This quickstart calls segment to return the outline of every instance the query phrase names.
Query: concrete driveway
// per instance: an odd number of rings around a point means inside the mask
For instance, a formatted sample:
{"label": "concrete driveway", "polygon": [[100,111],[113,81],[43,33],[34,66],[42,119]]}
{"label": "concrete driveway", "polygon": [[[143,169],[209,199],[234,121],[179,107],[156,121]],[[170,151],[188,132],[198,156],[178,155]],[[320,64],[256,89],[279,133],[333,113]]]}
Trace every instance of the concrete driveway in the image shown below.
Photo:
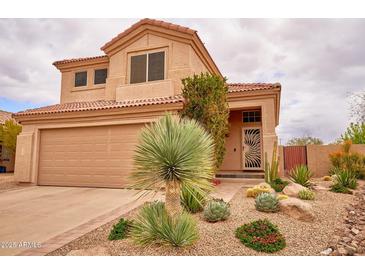
{"label": "concrete driveway", "polygon": [[60,187],[35,186],[17,190],[7,191],[0,194],[0,255],[43,255],[71,241],[105,223],[114,219],[140,205],[148,198],[136,201],[135,190],[115,189]]}

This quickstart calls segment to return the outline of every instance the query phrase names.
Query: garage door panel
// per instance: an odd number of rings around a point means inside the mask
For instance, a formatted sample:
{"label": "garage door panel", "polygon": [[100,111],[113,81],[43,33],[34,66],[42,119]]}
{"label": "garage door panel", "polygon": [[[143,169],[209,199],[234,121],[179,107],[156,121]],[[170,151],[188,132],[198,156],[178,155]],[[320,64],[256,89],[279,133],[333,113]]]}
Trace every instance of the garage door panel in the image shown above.
{"label": "garage door panel", "polygon": [[41,131],[40,151],[39,162],[38,184],[43,185],[78,186],[103,187],[123,187],[128,181],[128,177],[132,168],[132,160],[134,151],[141,125],[121,125],[117,126],[109,126],[78,128],[50,129]]}

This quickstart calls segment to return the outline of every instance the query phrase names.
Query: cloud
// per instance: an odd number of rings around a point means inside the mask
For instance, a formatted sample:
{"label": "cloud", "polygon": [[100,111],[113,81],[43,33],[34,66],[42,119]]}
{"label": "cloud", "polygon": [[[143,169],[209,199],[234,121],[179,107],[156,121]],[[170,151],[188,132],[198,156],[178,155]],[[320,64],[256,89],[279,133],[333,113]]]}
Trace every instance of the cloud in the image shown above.
{"label": "cloud", "polygon": [[[196,29],[222,72],[232,82],[280,82],[282,86],[282,99],[280,119],[280,125],[277,130],[282,143],[294,136],[309,134],[322,138],[325,142],[332,141],[342,133],[349,120],[348,114],[347,97],[350,92],[365,90],[365,36],[360,35],[365,27],[365,20],[361,19],[163,19]],[[42,104],[57,103],[59,99],[60,81],[59,72],[50,64],[56,60],[68,58],[102,54],[99,48],[117,34],[138,20],[136,19],[0,19],[0,96],[13,100],[26,101]]]}

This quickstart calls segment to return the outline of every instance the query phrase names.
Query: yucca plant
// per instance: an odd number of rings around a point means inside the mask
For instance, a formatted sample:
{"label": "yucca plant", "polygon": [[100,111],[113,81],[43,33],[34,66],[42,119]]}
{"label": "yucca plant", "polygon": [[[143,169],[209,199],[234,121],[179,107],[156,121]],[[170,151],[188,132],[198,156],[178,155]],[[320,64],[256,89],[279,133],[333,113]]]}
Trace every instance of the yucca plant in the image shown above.
{"label": "yucca plant", "polygon": [[142,245],[147,245],[155,243],[158,244],[170,245],[178,247],[189,245],[195,242],[198,238],[197,224],[194,218],[186,212],[173,216],[167,213],[164,202],[156,202],[148,203],[142,207],[133,223],[132,222],[131,236],[135,243]]}
{"label": "yucca plant", "polygon": [[289,172],[289,177],[293,182],[301,185],[305,187],[309,187],[310,185],[310,181],[309,181],[312,177],[313,175],[306,165],[299,165],[295,167]]}
{"label": "yucca plant", "polygon": [[334,177],[334,183],[336,184],[340,184],[347,188],[354,189],[356,189],[357,185],[357,181],[356,177],[351,171],[347,170],[338,170]]}
{"label": "yucca plant", "polygon": [[186,119],[181,119],[174,117],[170,114],[166,114],[163,118],[143,128],[140,135],[140,140],[135,151],[134,162],[134,170],[131,177],[134,182],[131,187],[143,190],[142,195],[151,189],[158,190],[166,189],[165,203],[167,212],[171,215],[179,214],[182,210],[180,194],[181,187],[192,194],[204,195],[213,189],[212,182],[214,170],[214,145],[212,137],[208,134],[200,124],[194,120]]}

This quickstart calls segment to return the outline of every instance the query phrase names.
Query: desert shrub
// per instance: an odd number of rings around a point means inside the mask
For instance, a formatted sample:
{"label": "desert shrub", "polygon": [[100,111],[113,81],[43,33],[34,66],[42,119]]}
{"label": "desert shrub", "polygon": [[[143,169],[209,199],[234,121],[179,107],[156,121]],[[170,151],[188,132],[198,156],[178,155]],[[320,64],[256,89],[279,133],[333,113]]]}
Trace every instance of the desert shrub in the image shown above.
{"label": "desert shrub", "polygon": [[165,208],[165,204],[161,202],[152,202],[154,203],[149,203],[142,207],[132,225],[131,232],[131,236],[135,243],[142,245],[147,245],[155,243],[158,244],[171,245],[177,247],[191,245],[198,239],[198,233],[196,221],[191,215],[185,212],[172,216],[168,214]]}
{"label": "desert shrub", "polygon": [[332,180],[331,176],[325,176],[321,178],[323,179],[321,180],[326,181],[331,181]]}
{"label": "desert shrub", "polygon": [[342,185],[347,188],[354,189],[358,188],[357,187],[357,180],[354,174],[347,170],[341,170],[337,172],[334,177],[334,182]]}
{"label": "desert shrub", "polygon": [[114,224],[112,229],[108,237],[109,240],[118,240],[123,239],[127,236],[129,232],[131,227],[132,221],[127,220],[123,218],[121,218],[117,224]]}
{"label": "desert shrub", "polygon": [[214,145],[215,167],[218,169],[224,159],[225,151],[225,145],[226,135],[229,131],[229,124],[228,120],[229,116],[229,111],[227,99],[227,93],[228,89],[225,78],[207,73],[203,73],[185,78],[182,81],[182,94],[185,100],[184,107],[181,112],[181,117],[188,117],[201,123],[206,130],[210,133],[214,140]]}
{"label": "desert shrub", "polygon": [[269,193],[262,193],[258,195],[255,200],[255,206],[258,211],[269,212],[277,212],[279,209],[279,205],[277,197],[273,194]]}
{"label": "desert shrub", "polygon": [[257,251],[272,253],[278,251],[282,249],[286,246],[286,242],[284,237],[279,231],[277,227],[268,220],[266,219],[264,220],[259,220],[249,223],[237,228],[235,234],[238,239],[246,246],[251,248]]}
{"label": "desert shrub", "polygon": [[298,197],[303,200],[314,200],[315,198],[315,193],[312,191],[308,189],[303,189],[298,192]]}
{"label": "desert shrub", "polygon": [[352,191],[346,187],[339,183],[337,183],[333,184],[330,188],[330,189],[332,192],[348,194],[352,194]]}
{"label": "desert shrub", "polygon": [[192,213],[196,213],[202,211],[206,202],[206,199],[208,194],[204,195],[200,192],[195,191],[194,189],[190,191],[182,186],[181,195],[181,202],[185,209],[186,210]]}
{"label": "desert shrub", "polygon": [[331,175],[338,173],[339,170],[347,170],[353,174],[354,174],[356,178],[365,178],[365,156],[355,152],[351,152],[351,148],[352,144],[351,140],[345,140],[342,145],[341,150],[333,153],[329,154],[329,156],[332,166],[329,171]]}
{"label": "desert shrub", "polygon": [[246,196],[248,197],[250,197],[257,198],[255,197],[261,193],[268,193],[272,192],[272,189],[270,185],[266,183],[262,183],[257,185],[252,188],[248,188],[246,191]]}
{"label": "desert shrub", "polygon": [[310,171],[306,165],[299,165],[295,167],[289,172],[289,176],[291,180],[295,183],[299,184],[305,187],[309,187],[310,185],[310,180],[312,176],[312,172]]}
{"label": "desert shrub", "polygon": [[280,194],[279,195],[278,193],[277,198],[279,201],[282,200],[288,199],[290,197],[288,195]]}
{"label": "desert shrub", "polygon": [[270,185],[276,192],[280,192],[289,184],[288,182],[281,179],[281,178],[277,178],[271,182]]}
{"label": "desert shrub", "polygon": [[4,124],[0,124],[0,143],[4,149],[5,147],[7,152],[11,155],[15,155],[17,139],[17,136],[21,133],[22,129],[22,126],[16,122],[14,121],[16,120],[9,119],[4,122]]}
{"label": "desert shrub", "polygon": [[203,215],[205,220],[209,222],[215,222],[225,220],[230,216],[230,205],[227,203],[222,200],[224,199],[213,199],[207,203],[204,209],[204,213]]}

